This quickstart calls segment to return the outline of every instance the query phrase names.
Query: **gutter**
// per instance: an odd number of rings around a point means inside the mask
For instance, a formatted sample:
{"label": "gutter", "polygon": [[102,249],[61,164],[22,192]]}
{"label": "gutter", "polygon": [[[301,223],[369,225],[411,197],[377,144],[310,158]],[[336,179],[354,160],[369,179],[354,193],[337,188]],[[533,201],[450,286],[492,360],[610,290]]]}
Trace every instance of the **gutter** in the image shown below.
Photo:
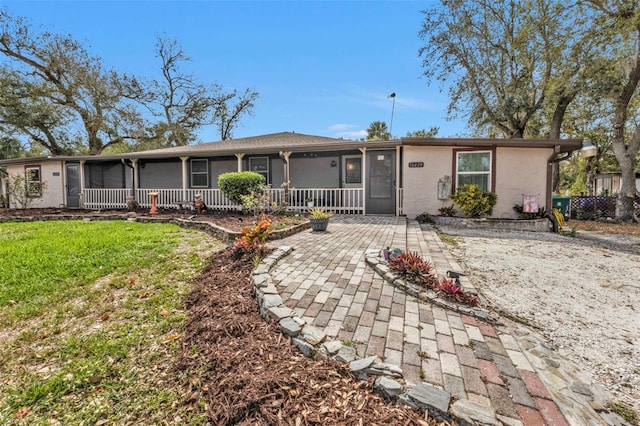
{"label": "gutter", "polygon": [[[552,180],[553,164],[568,159],[573,151],[565,152],[561,152],[561,148],[560,145],[554,145],[554,151],[548,159],[547,166],[547,182],[546,189],[545,206],[550,213],[552,209],[552,192],[553,188],[551,186]],[[559,154],[564,154],[562,156]]]}

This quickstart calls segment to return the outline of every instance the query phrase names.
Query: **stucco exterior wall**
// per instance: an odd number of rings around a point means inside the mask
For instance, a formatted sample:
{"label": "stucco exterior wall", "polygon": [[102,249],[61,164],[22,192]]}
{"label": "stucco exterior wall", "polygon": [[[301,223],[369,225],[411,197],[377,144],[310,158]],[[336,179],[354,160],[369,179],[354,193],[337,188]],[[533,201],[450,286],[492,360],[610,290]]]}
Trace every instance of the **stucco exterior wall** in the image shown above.
{"label": "stucco exterior wall", "polygon": [[[452,147],[427,147],[405,146],[402,162],[403,178],[403,211],[409,218],[413,218],[419,214],[425,212],[432,214],[436,214],[439,208],[453,204],[450,200],[438,200],[437,193],[438,180],[446,176],[451,177],[453,156]],[[409,163],[420,162],[424,163],[424,167],[409,167]]]}
{"label": "stucco exterior wall", "polygon": [[[495,148],[495,188],[498,198],[492,217],[503,218],[514,218],[518,216],[512,209],[514,204],[522,204],[523,195],[539,195],[539,205],[543,206],[545,202],[547,181],[547,161],[553,150],[544,148]],[[453,204],[451,200],[439,200],[437,192],[438,180],[448,175],[453,180],[453,147],[437,147],[405,146],[403,158],[403,211],[410,219],[424,212],[436,215],[439,208]],[[409,167],[409,163],[423,162],[425,167]]]}
{"label": "stucco exterior wall", "polygon": [[493,217],[506,218],[518,218],[518,214],[513,211],[513,204],[523,204],[523,195],[537,195],[540,208],[545,205],[547,182],[547,162],[552,153],[552,149],[538,148],[497,148],[496,155],[496,186],[495,191],[498,195],[498,201],[494,209]]}
{"label": "stucco exterior wall", "polygon": [[[30,206],[32,208],[57,208],[64,204],[64,186],[63,163],[60,161],[51,161],[42,163],[28,163],[25,167],[39,166],[41,173],[41,181],[47,184],[41,198],[35,198]],[[25,165],[8,165],[6,168],[10,176],[16,174],[23,174]],[[14,208],[17,206],[12,202],[10,207]]]}

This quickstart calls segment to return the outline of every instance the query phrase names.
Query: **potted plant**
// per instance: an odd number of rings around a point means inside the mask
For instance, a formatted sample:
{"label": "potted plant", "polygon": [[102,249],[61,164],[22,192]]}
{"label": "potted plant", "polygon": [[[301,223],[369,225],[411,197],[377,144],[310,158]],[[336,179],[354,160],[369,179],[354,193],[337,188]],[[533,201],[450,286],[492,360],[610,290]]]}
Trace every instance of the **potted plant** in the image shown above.
{"label": "potted plant", "polygon": [[314,201],[312,197],[307,197],[305,200],[309,208],[313,208],[314,206]]}
{"label": "potted plant", "polygon": [[332,215],[331,213],[319,208],[314,208],[310,210],[310,221],[311,227],[313,231],[326,231],[328,225],[329,219]]}

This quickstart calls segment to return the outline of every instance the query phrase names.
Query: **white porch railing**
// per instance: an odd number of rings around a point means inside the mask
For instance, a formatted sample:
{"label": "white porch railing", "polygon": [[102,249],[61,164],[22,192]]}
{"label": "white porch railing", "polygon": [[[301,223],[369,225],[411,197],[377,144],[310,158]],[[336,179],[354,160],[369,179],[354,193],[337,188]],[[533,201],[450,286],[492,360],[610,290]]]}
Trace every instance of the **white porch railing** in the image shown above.
{"label": "white porch railing", "polygon": [[396,211],[398,216],[402,216],[404,215],[403,210],[403,206],[404,202],[403,197],[403,188],[397,188],[396,203]]}
{"label": "white porch railing", "polygon": [[225,197],[219,189],[136,189],[136,198],[141,207],[149,208],[151,204],[151,200],[149,193],[155,192],[159,194],[157,200],[157,205],[159,208],[174,209],[180,208],[180,206],[195,200],[196,195],[200,195],[208,208],[216,210],[239,210],[241,206],[234,204]]}
{"label": "white porch railing", "polygon": [[[308,203],[312,202],[314,207],[322,208],[328,211],[341,214],[364,214],[364,193],[362,188],[322,188],[290,189],[287,194],[284,189],[277,189],[267,189],[267,193],[273,202],[286,206],[287,211],[300,212],[307,212],[310,208]],[[140,206],[150,208],[151,199],[149,193],[158,192],[157,204],[159,208],[176,209],[185,204],[194,200],[197,194],[201,195],[208,208],[214,210],[237,210],[242,207],[232,203],[225,197],[219,189],[136,189],[136,199]],[[126,208],[126,198],[130,193],[130,189],[83,189],[84,208],[94,209],[117,208]]]}
{"label": "white porch railing", "polygon": [[[288,210],[298,212],[305,212],[314,207],[341,214],[364,214],[364,193],[362,188],[306,188],[304,189],[290,189],[289,193]],[[282,191],[284,196],[284,190],[280,189],[276,191]],[[313,206],[309,207],[310,202]]]}
{"label": "white porch railing", "polygon": [[84,189],[82,193],[84,207],[88,209],[105,209],[126,208],[126,197],[131,194],[131,189]]}

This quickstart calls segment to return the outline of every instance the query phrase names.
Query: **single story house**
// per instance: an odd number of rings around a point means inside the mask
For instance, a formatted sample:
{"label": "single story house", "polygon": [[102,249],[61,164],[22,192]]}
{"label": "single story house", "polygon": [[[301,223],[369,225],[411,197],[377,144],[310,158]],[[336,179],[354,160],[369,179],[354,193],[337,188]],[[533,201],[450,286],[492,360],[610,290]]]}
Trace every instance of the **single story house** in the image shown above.
{"label": "single story house", "polygon": [[126,208],[128,200],[135,200],[144,208],[150,205],[150,193],[157,193],[158,207],[175,208],[199,195],[211,209],[233,209],[238,207],[231,204],[217,187],[218,175],[228,172],[250,170],[263,174],[270,186],[269,195],[276,201],[287,201],[289,210],[305,212],[309,203],[338,213],[377,215],[404,215],[412,217],[424,212],[436,214],[439,208],[453,204],[448,196],[462,183],[475,183],[498,194],[498,202],[494,210],[494,217],[514,217],[513,204],[522,204],[524,195],[539,197],[540,206],[551,206],[550,175],[552,163],[581,148],[582,140],[442,138],[404,138],[386,141],[356,141],[285,132],[195,145],[121,154],[90,156],[50,156],[0,160],[0,165],[10,174],[25,173],[36,188],[41,181],[47,183],[31,207],[56,207],[99,209]]}
{"label": "single story house", "polygon": [[[600,196],[612,196],[620,192],[622,181],[620,172],[604,172],[596,174],[593,185],[593,194]],[[635,173],[636,188],[640,188],[640,171]]]}

